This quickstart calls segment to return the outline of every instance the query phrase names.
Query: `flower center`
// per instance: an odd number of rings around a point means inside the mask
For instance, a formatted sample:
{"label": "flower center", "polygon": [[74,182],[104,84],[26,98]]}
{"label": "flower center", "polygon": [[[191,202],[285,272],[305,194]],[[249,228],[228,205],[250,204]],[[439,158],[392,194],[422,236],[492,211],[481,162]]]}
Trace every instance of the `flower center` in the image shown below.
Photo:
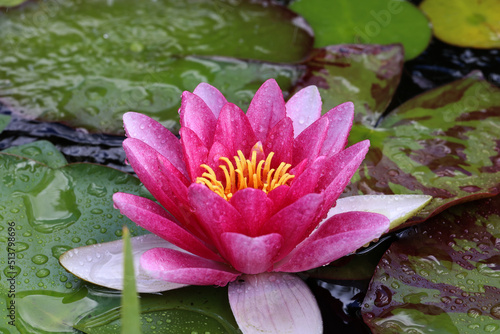
{"label": "flower center", "polygon": [[276,170],[271,168],[271,163],[274,152],[270,152],[266,158],[257,162],[257,152],[252,150],[251,160],[245,158],[241,150],[237,151],[238,156],[234,156],[235,168],[232,162],[226,157],[222,157],[218,160],[224,161],[227,165],[218,166],[223,170],[225,178],[225,183],[218,180],[215,173],[212,168],[205,164],[200,165],[208,171],[203,173],[201,177],[197,177],[196,182],[207,186],[213,191],[225,199],[230,200],[234,193],[239,190],[250,187],[264,191],[266,194],[279,186],[287,184],[295,176],[286,172],[292,165],[282,162]]}

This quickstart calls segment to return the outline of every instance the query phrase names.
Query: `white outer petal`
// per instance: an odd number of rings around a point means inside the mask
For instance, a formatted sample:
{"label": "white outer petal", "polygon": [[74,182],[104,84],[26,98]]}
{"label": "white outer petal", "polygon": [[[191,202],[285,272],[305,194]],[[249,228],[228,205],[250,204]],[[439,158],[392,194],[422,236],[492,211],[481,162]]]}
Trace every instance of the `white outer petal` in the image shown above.
{"label": "white outer petal", "polygon": [[237,280],[229,284],[229,302],[237,323],[244,334],[305,334],[319,334],[323,333],[321,314],[315,298],[305,283],[297,275],[281,273],[262,273],[255,275],[243,275]]}
{"label": "white outer petal", "polygon": [[[59,259],[61,265],[76,276],[86,281],[102,286],[114,289],[123,290],[123,244],[122,240],[118,240],[111,242],[87,246],[73,249],[66,252]],[[164,291],[179,288],[187,285],[182,284],[172,283],[153,278],[140,268],[139,264],[139,260],[143,253],[150,249],[159,247],[180,250],[179,248],[159,237],[152,234],[145,235],[131,238],[132,247],[134,259],[134,268],[136,275],[137,292],[150,293]]]}
{"label": "white outer petal", "polygon": [[433,196],[423,195],[361,195],[342,198],[337,200],[336,206],[330,209],[326,219],[327,219],[337,214],[350,211],[360,211],[378,213],[387,217],[390,221],[390,229],[392,229],[405,221],[414,215],[429,203]]}

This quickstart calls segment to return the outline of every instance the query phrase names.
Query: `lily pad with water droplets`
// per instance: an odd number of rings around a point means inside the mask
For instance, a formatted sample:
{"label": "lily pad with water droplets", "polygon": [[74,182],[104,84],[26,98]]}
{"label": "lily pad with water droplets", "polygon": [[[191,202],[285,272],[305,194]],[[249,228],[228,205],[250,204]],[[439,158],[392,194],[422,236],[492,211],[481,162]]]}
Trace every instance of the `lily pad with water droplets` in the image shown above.
{"label": "lily pad with water droplets", "polygon": [[403,239],[392,244],[380,262],[363,305],[363,318],[375,334],[417,331],[421,333],[458,333],[463,334],[483,332],[498,332],[500,328],[500,267],[500,249],[497,242],[500,237],[500,196],[456,206],[416,227]]}
{"label": "lily pad with water droplets", "polygon": [[9,147],[9,148],[2,151],[3,153],[7,153],[34,160],[38,162],[42,163],[52,168],[58,168],[67,165],[67,161],[64,156],[51,142],[43,140],[39,140],[34,142],[18,146]]}
{"label": "lily pad with water droplets", "polygon": [[432,35],[428,20],[419,10],[408,1],[392,0],[359,0],[355,1],[347,0],[296,0],[289,7],[304,17],[312,27],[315,33],[315,47],[323,47],[338,44],[354,43],[377,44],[389,44],[400,43],[404,45],[406,59],[413,59],[426,49]]}
{"label": "lily pad with water droplets", "polygon": [[[102,319],[118,319],[119,295],[116,291],[89,285],[66,271],[58,262],[60,255],[72,248],[115,240],[121,237],[123,225],[127,225],[135,236],[146,233],[112,207],[112,193],[119,191],[149,196],[136,178],[112,168],[84,163],[66,165],[56,169],[36,161],[12,154],[0,153],[0,246],[12,263],[3,260],[0,269],[0,297],[5,306],[10,303],[8,278],[15,281],[16,307],[16,328],[9,325],[8,313],[0,314],[0,329],[8,328],[8,333],[39,333],[72,332],[77,324],[84,333],[87,327],[98,328],[98,324],[92,322],[83,324],[86,313],[99,314]],[[228,330],[218,330],[222,323],[231,323],[226,320],[220,320],[217,313],[211,313],[210,307],[228,310],[227,293],[219,289],[220,294],[211,296],[206,308],[200,304],[194,308],[184,304],[183,315],[179,315],[177,310],[170,312],[170,308],[163,308],[161,298],[142,303],[142,312],[155,312],[175,318],[180,327],[183,323],[189,332],[200,330],[200,325],[190,325],[191,319],[201,314],[206,317],[216,317],[208,329],[213,333],[234,333]],[[54,148],[44,142],[28,144],[17,151],[11,148],[12,153],[23,154],[24,149],[29,148],[25,154],[38,159],[40,154],[33,154],[35,148],[48,153]],[[142,328],[144,333],[155,332],[144,314],[148,326]],[[59,165],[62,161],[40,159],[49,164]],[[182,303],[180,299],[172,299],[171,304]],[[182,292],[174,297],[182,299]],[[93,254],[99,257],[98,251]]]}
{"label": "lily pad with water droplets", "polygon": [[132,110],[147,114],[172,129],[177,126],[177,110],[180,105],[180,95],[184,89],[191,91],[203,80],[220,88],[230,101],[245,107],[262,82],[274,76],[285,90],[300,76],[301,68],[284,65],[299,62],[308,56],[313,40],[303,19],[282,6],[261,4],[247,0],[239,1],[216,0],[207,2],[202,0],[134,1],[73,1],[35,1],[0,14],[0,99],[11,109],[28,117],[49,121],[58,121],[93,131],[112,133],[123,133],[121,117],[124,112]]}
{"label": "lily pad with water droplets", "polygon": [[420,4],[420,8],[428,17],[432,23],[435,36],[444,42],[464,47],[483,48],[500,48],[500,2],[496,0],[456,0],[452,1],[440,0],[425,0]]}
{"label": "lily pad with water droplets", "polygon": [[374,129],[358,123],[354,125],[349,138],[354,143],[369,138],[371,142],[370,150],[352,182],[346,189],[346,194],[425,194],[433,196],[433,200],[420,214],[401,226],[407,226],[423,220],[455,204],[498,194],[500,189],[500,142],[498,138],[498,129],[500,125],[500,89],[486,82],[479,73],[475,73],[465,78],[427,92],[408,101],[384,117]]}
{"label": "lily pad with water droplets", "polygon": [[19,5],[27,1],[28,0],[0,0],[0,8],[3,7],[14,7]]}

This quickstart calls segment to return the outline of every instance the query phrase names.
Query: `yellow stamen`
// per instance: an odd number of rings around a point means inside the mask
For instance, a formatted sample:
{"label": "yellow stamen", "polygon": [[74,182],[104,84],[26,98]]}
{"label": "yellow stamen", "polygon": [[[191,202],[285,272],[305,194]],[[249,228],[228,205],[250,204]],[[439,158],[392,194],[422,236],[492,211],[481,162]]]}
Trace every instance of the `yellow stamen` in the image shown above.
{"label": "yellow stamen", "polygon": [[[217,176],[210,166],[203,164],[199,166],[203,168],[208,172],[203,173],[201,177],[197,177],[196,182],[205,185],[210,189],[225,199],[229,201],[236,191],[250,187],[261,190],[268,193],[277,187],[287,184],[295,177],[287,172],[291,165],[284,162],[280,163],[277,169],[271,169],[271,162],[275,152],[270,152],[268,156],[264,159],[257,161],[257,154],[256,150],[252,150],[250,159],[246,159],[242,151],[238,150],[236,156],[234,156],[234,164],[226,157],[222,157],[218,159],[226,163],[219,166],[222,170],[224,174],[224,181],[217,180]],[[263,156],[262,152],[258,153]]]}

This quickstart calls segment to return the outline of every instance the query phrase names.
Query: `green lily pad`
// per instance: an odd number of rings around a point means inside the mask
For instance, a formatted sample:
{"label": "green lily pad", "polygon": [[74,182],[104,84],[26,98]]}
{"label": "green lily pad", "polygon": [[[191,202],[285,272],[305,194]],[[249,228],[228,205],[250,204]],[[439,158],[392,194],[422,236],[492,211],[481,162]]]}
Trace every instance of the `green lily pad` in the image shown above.
{"label": "green lily pad", "polygon": [[7,127],[11,119],[12,118],[8,115],[1,115],[0,113],[0,133]]}
{"label": "green lily pad", "polygon": [[28,0],[0,0],[0,7],[14,7],[19,5],[27,1]]}
{"label": "green lily pad", "polygon": [[300,88],[310,85],[316,85],[321,93],[323,104],[323,113],[336,106],[347,101],[352,101],[355,106],[355,122],[365,124],[369,126],[374,126],[391,101],[399,83],[404,59],[401,45],[351,45],[330,46],[320,49],[311,60],[307,62],[307,71],[299,86],[295,87],[296,92]]}
{"label": "green lily pad", "polygon": [[457,0],[453,1],[439,0],[425,0],[420,4],[420,8],[428,17],[432,23],[435,36],[441,40],[447,43],[463,47],[484,48],[500,48],[500,2],[496,0]]}
{"label": "green lily pad", "polygon": [[[53,168],[33,160],[11,154],[0,153],[0,246],[5,254],[0,261],[0,303],[9,306],[12,300],[15,304],[15,327],[10,325],[9,313],[5,312],[0,316],[0,329],[6,333],[38,333],[73,332],[76,327],[83,331],[97,330],[111,321],[119,325],[120,294],[115,291],[90,286],[63,269],[58,262],[59,255],[72,248],[119,239],[122,234],[122,225],[128,226],[134,236],[146,233],[112,207],[112,193],[119,191],[149,196],[138,180],[130,175],[114,169],[97,165],[82,163]],[[189,329],[189,333],[200,329],[200,325],[193,325],[190,321],[201,314],[201,320],[210,317],[214,319],[207,328],[212,333],[234,333],[234,320],[230,317],[219,318],[218,310],[230,310],[227,300],[227,290],[206,288],[214,290],[218,297],[208,294],[211,302],[206,306],[197,304],[190,309],[190,304],[184,304],[183,316],[172,305],[182,304],[184,292],[165,297],[142,295],[142,329],[144,333],[156,332],[148,319],[154,315],[155,319],[162,317],[165,327],[167,317],[175,318],[176,325]],[[42,148],[50,153],[50,145],[37,145],[29,144],[31,148]],[[96,316],[92,319],[103,319],[101,323],[94,322],[84,316],[90,313]],[[162,306],[167,302],[163,299],[168,297],[169,307]],[[27,155],[33,157],[32,149]]]}
{"label": "green lily pad", "polygon": [[41,163],[53,168],[58,168],[67,165],[67,161],[64,156],[51,142],[44,140],[40,140],[31,143],[18,146],[14,146],[6,149],[1,152],[7,153],[30,159],[34,160]]}
{"label": "green lily pad", "polygon": [[489,198],[454,207],[416,227],[411,235],[393,244],[386,253],[380,262],[363,305],[363,319],[371,328],[374,334],[383,333],[458,333],[463,334],[483,332],[494,333],[500,331],[500,305],[498,297],[500,293],[500,250],[496,242],[500,237],[500,196]]}
{"label": "green lily pad", "polygon": [[312,27],[315,33],[315,47],[322,47],[337,44],[355,43],[376,44],[387,44],[400,43],[404,45],[406,59],[413,59],[426,49],[432,34],[428,20],[417,8],[407,1],[393,0],[359,0],[355,1],[345,0],[298,0],[291,3],[290,8],[304,17]]}
{"label": "green lily pad", "polygon": [[[300,18],[284,7],[275,5],[266,6],[246,0],[237,2],[221,0],[208,1],[140,1],[126,0],[118,2],[95,0],[78,2],[66,0],[61,2],[45,1],[33,2],[19,8],[0,13],[0,85],[0,99],[13,110],[29,117],[49,121],[61,121],[75,127],[83,127],[91,131],[123,133],[121,118],[124,112],[131,110],[147,114],[172,129],[177,126],[177,110],[180,104],[180,95],[183,90],[192,91],[199,82],[206,81],[216,86],[233,102],[243,107],[250,102],[252,96],[263,81],[274,76],[285,90],[301,75],[301,68],[276,63],[298,63],[309,54],[313,41],[306,28],[300,28]],[[238,60],[226,57],[242,58]]]}
{"label": "green lily pad", "polygon": [[433,200],[420,214],[403,224],[400,228],[423,220],[455,204],[498,194],[500,187],[500,142],[498,138],[498,129],[500,125],[500,90],[486,81],[478,73],[427,92],[408,101],[382,119],[375,129],[358,123],[354,125],[349,138],[353,143],[370,138],[371,148],[352,182],[346,189],[346,193],[351,195],[380,193],[389,194],[424,194],[433,196]]}

